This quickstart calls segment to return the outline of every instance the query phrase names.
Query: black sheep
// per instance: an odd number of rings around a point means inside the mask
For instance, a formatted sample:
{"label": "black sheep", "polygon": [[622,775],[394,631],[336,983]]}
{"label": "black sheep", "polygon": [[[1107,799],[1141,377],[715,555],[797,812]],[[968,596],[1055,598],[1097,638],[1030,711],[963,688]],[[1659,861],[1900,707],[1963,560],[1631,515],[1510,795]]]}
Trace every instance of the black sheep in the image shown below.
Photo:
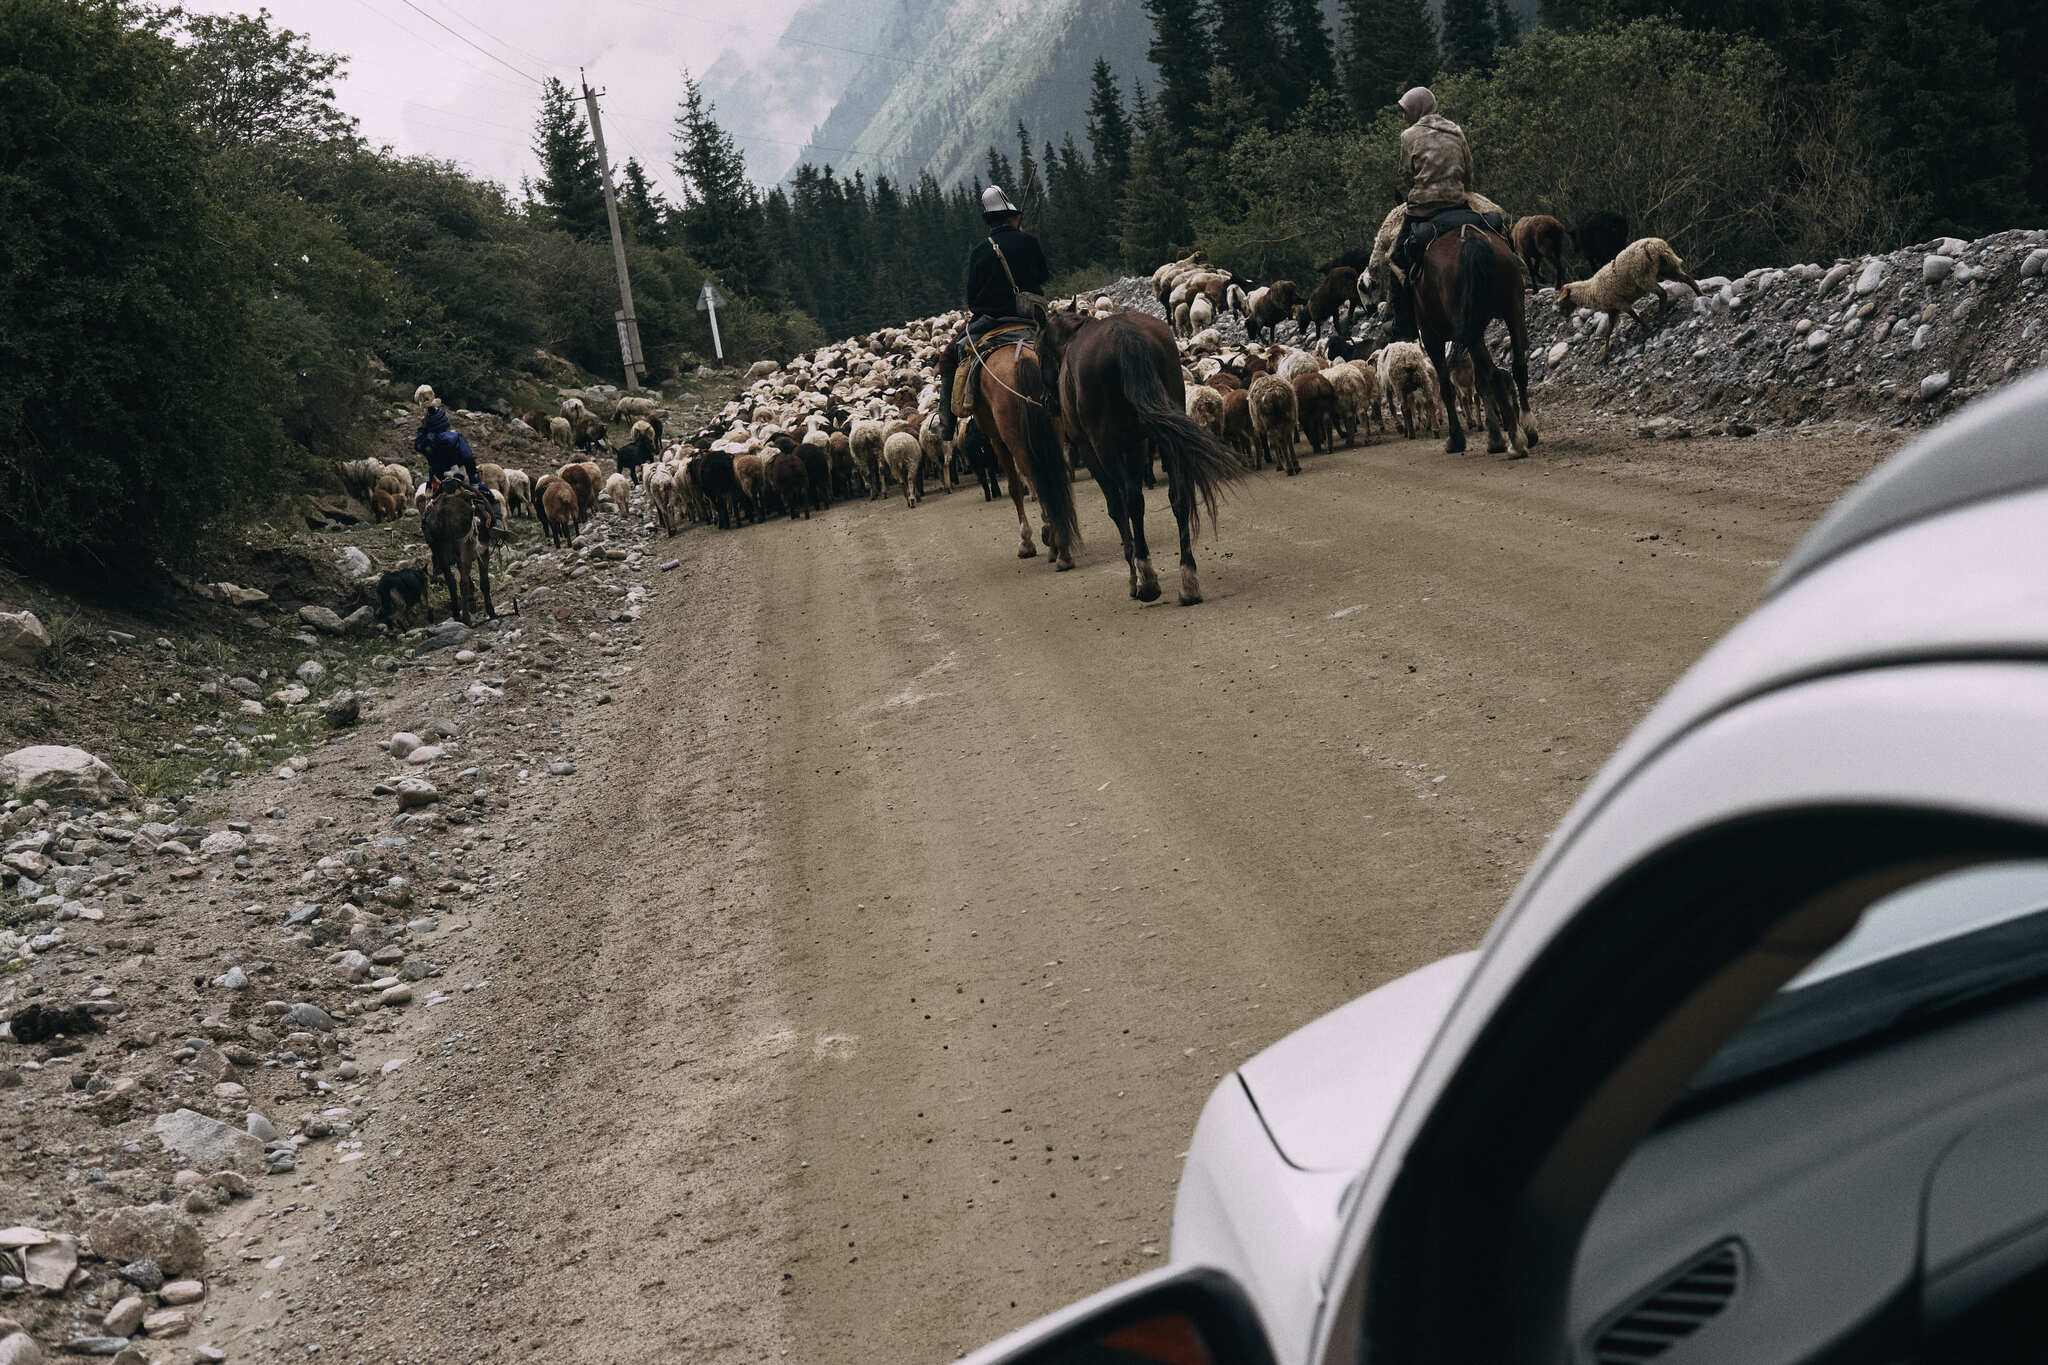
{"label": "black sheep", "polygon": [[1591,271],[1597,271],[1611,262],[1630,241],[1628,224],[1623,215],[1605,210],[1589,213],[1581,219],[1573,230],[1573,242],[1580,254],[1588,261]]}

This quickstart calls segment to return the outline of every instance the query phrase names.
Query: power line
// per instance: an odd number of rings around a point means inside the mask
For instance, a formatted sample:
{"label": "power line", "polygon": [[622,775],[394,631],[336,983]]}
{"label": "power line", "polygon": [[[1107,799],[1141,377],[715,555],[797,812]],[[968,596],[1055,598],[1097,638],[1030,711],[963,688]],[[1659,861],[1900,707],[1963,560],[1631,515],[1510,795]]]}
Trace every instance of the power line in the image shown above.
{"label": "power line", "polygon": [[488,29],[470,19],[447,0],[441,0],[450,14],[471,28],[482,34],[501,47],[528,59],[544,69],[548,71],[550,59],[502,39]]}
{"label": "power line", "polygon": [[[437,47],[438,51],[473,72],[480,78],[496,82],[503,89],[518,89],[521,94],[530,94],[528,84],[524,81],[516,87],[510,82],[458,54],[450,53]],[[356,0],[364,9],[388,23],[421,44],[436,46],[435,41],[392,15],[369,4],[367,0]]]}
{"label": "power line", "polygon": [[406,6],[477,52],[537,86],[545,84],[542,78],[535,77],[479,45],[424,9],[413,0],[400,0]]}

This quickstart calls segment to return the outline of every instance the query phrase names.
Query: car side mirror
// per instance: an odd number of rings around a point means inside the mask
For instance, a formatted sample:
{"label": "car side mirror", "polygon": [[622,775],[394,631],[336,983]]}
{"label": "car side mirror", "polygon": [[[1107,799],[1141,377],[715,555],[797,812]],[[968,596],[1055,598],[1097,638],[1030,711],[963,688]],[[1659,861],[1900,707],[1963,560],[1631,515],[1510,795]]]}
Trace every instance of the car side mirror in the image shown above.
{"label": "car side mirror", "polygon": [[1270,1347],[1248,1297],[1234,1279],[1221,1270],[1199,1267],[1185,1269],[1165,1268],[1120,1284],[1015,1332],[967,1358],[966,1365],[1274,1365]]}

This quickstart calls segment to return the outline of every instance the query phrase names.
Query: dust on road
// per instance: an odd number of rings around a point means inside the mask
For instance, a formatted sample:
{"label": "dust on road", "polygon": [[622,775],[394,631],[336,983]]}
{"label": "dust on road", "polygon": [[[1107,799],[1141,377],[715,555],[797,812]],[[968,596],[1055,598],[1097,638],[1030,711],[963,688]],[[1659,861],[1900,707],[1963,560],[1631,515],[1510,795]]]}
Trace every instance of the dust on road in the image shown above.
{"label": "dust on road", "polygon": [[1089,547],[1072,575],[1015,558],[1012,513],[966,490],[921,506],[845,504],[806,525],[690,533],[652,611],[638,690],[621,690],[532,847],[517,911],[476,928],[491,999],[411,1070],[409,1097],[385,1108],[382,1152],[324,1198],[320,1258],[280,1280],[265,1340],[283,1356],[323,1341],[349,1359],[942,1360],[1163,1257],[1181,1153],[1212,1085],[1264,1045],[1372,986],[1477,940],[1542,839],[1633,722],[1704,647],[1752,606],[1771,568],[1830,499],[1892,444],[1881,437],[1650,445],[1562,430],[1535,460],[1444,457],[1435,442],[1396,443],[1309,461],[1307,478],[1256,481],[1199,546],[1207,604],[1135,606],[1094,489],[1079,486]]}

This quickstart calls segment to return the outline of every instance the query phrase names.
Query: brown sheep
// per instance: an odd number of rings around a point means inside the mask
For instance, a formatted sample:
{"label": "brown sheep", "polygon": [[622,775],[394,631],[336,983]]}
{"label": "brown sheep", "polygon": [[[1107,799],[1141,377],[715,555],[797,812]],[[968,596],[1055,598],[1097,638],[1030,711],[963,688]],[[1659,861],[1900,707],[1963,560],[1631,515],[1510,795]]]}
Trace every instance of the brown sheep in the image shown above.
{"label": "brown sheep", "polygon": [[1515,251],[1525,264],[1531,290],[1541,285],[1540,264],[1546,261],[1551,265],[1552,285],[1563,285],[1566,281],[1561,261],[1568,236],[1563,225],[1556,217],[1538,214],[1525,217],[1516,222],[1512,230],[1511,239]]}
{"label": "brown sheep", "polygon": [[1332,437],[1338,413],[1337,397],[1334,388],[1318,369],[1296,375],[1291,382],[1296,393],[1298,421],[1314,452],[1325,453],[1335,448]]}
{"label": "brown sheep", "polygon": [[809,483],[803,460],[795,447],[777,448],[765,462],[764,471],[766,485],[774,490],[789,518],[795,520],[801,511],[803,519],[808,520],[810,515]]}
{"label": "brown sheep", "polygon": [[370,501],[374,523],[394,522],[400,519],[405,504],[403,498],[387,488],[381,486],[371,490]]}
{"label": "brown sheep", "polygon": [[851,497],[865,490],[852,454],[851,440],[845,432],[836,431],[829,434],[827,441],[827,452],[834,496]]}
{"label": "brown sheep", "polygon": [[572,427],[572,444],[575,449],[588,453],[593,451],[608,452],[608,430],[604,422],[586,412],[582,412],[569,419]]}
{"label": "brown sheep", "polygon": [[1309,298],[1307,306],[1307,332],[1311,339],[1319,337],[1323,322],[1330,322],[1332,336],[1342,335],[1360,306],[1358,290],[1358,270],[1347,265],[1333,268],[1319,282]]}
{"label": "brown sheep", "polygon": [[519,414],[519,420],[537,435],[546,436],[549,429],[549,415],[539,410],[528,410]]}
{"label": "brown sheep", "polygon": [[602,477],[598,466],[593,461],[582,461],[564,465],[557,472],[558,477],[571,488],[576,500],[578,524],[590,517],[595,509],[602,484]]}
{"label": "brown sheep", "polygon": [[1294,448],[1299,427],[1299,416],[1296,390],[1288,382],[1269,375],[1262,375],[1254,380],[1249,391],[1251,418],[1261,464],[1272,462],[1291,476],[1301,472]]}
{"label": "brown sheep", "polygon": [[1226,444],[1238,452],[1242,461],[1249,467],[1257,467],[1257,439],[1250,412],[1249,397],[1246,391],[1239,387],[1223,392],[1222,437]]}
{"label": "brown sheep", "polygon": [[1208,386],[1220,393],[1235,390],[1240,391],[1245,387],[1236,375],[1227,370],[1220,369],[1206,381]]}
{"label": "brown sheep", "polygon": [[557,547],[573,539],[581,524],[577,494],[570,484],[557,475],[546,475],[541,479],[538,491],[538,517],[549,537],[551,545]]}
{"label": "brown sheep", "polygon": [[733,467],[739,497],[747,506],[753,521],[758,523],[764,519],[764,497],[766,490],[766,471],[764,459],[758,454],[748,453],[733,456]]}
{"label": "brown sheep", "polygon": [[1247,307],[1246,330],[1249,337],[1269,339],[1279,323],[1290,318],[1301,301],[1298,296],[1297,287],[1292,280],[1282,280],[1251,294]]}

